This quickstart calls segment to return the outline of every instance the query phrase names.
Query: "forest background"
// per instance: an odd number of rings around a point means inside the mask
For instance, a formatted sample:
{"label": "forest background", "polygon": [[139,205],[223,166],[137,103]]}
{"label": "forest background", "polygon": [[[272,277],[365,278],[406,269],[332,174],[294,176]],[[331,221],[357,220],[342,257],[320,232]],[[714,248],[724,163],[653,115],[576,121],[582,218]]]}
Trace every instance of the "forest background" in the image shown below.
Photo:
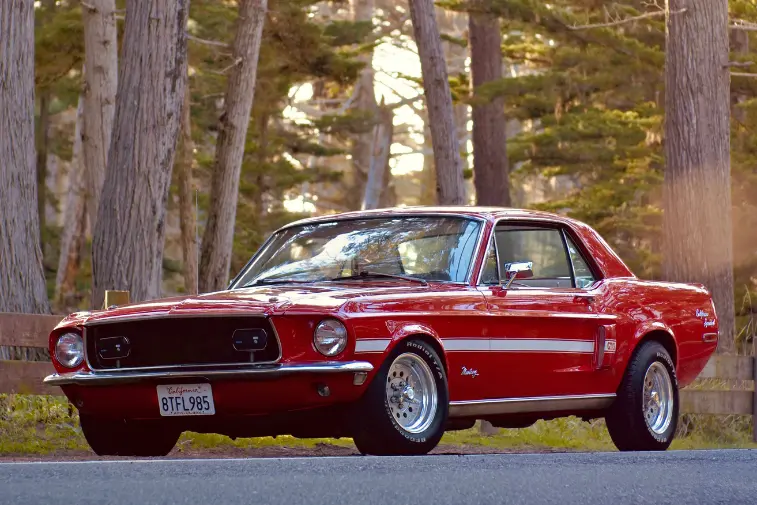
{"label": "forest background", "polygon": [[[757,10],[754,0],[669,0],[666,5],[645,1],[556,0],[549,3],[532,0],[413,0],[311,0],[41,1],[5,0],[0,19],[0,49],[29,39],[33,65],[33,90],[21,79],[15,83],[20,111],[31,96],[34,114],[30,128],[34,190],[3,208],[0,267],[25,273],[21,285],[2,284],[0,311],[65,313],[101,305],[103,289],[129,289],[136,299],[222,289],[275,228],[304,216],[367,208],[454,203],[507,205],[548,210],[578,218],[595,227],[639,277],[705,282],[723,278],[736,318],[726,352],[750,342],[755,332],[753,295],[757,294]],[[666,192],[666,155],[677,161],[697,156],[684,145],[666,141],[665,117],[671,90],[684,97],[687,85],[713,105],[688,121],[678,108],[670,114],[682,135],[719,137],[708,128],[727,118],[725,158],[698,173],[709,186],[689,191],[688,200]],[[703,271],[705,261],[693,252],[687,276],[666,265],[666,244],[689,241],[680,230],[700,226],[705,232],[689,244],[695,252],[711,238],[710,256],[719,254],[733,276]],[[701,79],[714,76],[709,88],[690,82],[686,69],[710,60],[713,46],[727,52],[717,68],[701,67]],[[715,28],[685,43],[688,20],[711,14]],[[688,201],[680,223],[664,222],[666,201]],[[40,225],[27,242],[10,240],[25,225],[24,215],[35,216]],[[150,145],[137,148],[122,141],[142,128],[153,132]],[[102,199],[124,202],[139,210],[119,216],[100,203]],[[23,118],[13,117],[3,124],[23,146]],[[707,211],[707,197],[723,202],[729,210],[698,213],[696,201]],[[126,264],[131,274],[107,279],[113,262]],[[157,14],[176,20],[159,29],[146,29]],[[0,146],[0,161],[6,170],[19,159]],[[45,286],[35,289],[33,277],[39,262]],[[173,88],[148,77],[153,74],[175,78]],[[165,110],[167,119],[149,123],[150,111]],[[720,177],[730,191],[719,192],[708,174]],[[451,97],[451,114],[432,120]],[[428,32],[427,16],[431,12],[439,33]],[[1,104],[9,116],[16,109],[6,101]],[[12,193],[8,177],[0,189]],[[130,244],[121,254],[120,239]]]}

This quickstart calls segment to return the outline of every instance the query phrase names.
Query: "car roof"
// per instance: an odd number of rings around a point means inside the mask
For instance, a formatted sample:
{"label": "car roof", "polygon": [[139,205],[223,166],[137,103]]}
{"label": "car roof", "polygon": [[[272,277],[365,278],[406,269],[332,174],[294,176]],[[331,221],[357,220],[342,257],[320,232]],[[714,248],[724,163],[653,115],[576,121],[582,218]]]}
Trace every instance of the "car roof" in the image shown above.
{"label": "car roof", "polygon": [[417,206],[413,207],[399,207],[371,210],[355,211],[317,216],[300,220],[290,223],[285,227],[322,222],[377,217],[387,217],[421,215],[445,215],[474,218],[489,221],[495,221],[503,218],[520,219],[531,219],[536,218],[556,222],[568,222],[573,220],[569,218],[555,214],[541,211],[514,208],[475,206]]}

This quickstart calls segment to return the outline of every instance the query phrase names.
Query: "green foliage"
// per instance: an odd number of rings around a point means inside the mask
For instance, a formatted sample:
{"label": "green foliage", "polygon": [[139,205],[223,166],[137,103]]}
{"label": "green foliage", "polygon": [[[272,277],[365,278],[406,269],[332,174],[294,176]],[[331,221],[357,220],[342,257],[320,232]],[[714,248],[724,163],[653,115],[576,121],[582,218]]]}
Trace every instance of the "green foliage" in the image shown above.
{"label": "green foliage", "polygon": [[[519,76],[493,82],[477,90],[471,102],[486,102],[496,97],[504,97],[507,116],[522,121],[527,127],[509,143],[508,150],[515,180],[522,183],[532,178],[562,179],[568,187],[535,206],[552,211],[563,212],[592,224],[613,246],[636,273],[646,277],[658,277],[661,217],[658,187],[662,180],[661,105],[664,26],[658,22],[635,23],[612,29],[573,30],[574,25],[602,20],[604,12],[597,3],[587,0],[566,0],[549,4],[525,0],[491,0],[490,11],[503,17],[504,54]],[[641,7],[639,3],[617,7],[619,16],[638,14]]]}
{"label": "green foliage", "polygon": [[84,40],[81,8],[72,4],[62,3],[54,9],[42,8],[35,10],[37,28],[35,32],[35,80],[36,86],[42,88],[51,86],[69,75],[72,70],[80,70],[84,57]]}
{"label": "green foliage", "polygon": [[344,21],[334,21],[325,27],[323,31],[323,35],[329,38],[332,46],[346,46],[360,44],[370,36],[373,29],[373,22],[365,21],[358,22]]}

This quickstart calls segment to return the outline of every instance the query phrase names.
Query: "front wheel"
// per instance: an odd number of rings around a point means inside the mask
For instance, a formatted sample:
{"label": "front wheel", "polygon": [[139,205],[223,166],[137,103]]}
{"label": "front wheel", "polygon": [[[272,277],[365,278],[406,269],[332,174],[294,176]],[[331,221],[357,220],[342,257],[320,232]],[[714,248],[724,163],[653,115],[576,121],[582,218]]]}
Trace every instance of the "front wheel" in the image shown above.
{"label": "front wheel", "polygon": [[180,435],[180,431],[168,428],[158,421],[140,421],[120,419],[111,419],[84,414],[80,414],[80,424],[85,438],[92,449],[98,456],[142,456],[146,457],[165,456],[173,449]]}
{"label": "front wheel", "polygon": [[386,455],[415,455],[426,454],[437,445],[443,434],[448,415],[448,397],[447,378],[442,361],[432,346],[421,340],[414,339],[400,342],[379,369],[357,407],[355,414],[356,425],[353,431],[353,439],[361,454]]}
{"label": "front wheel", "polygon": [[666,450],[670,445],[674,437],[678,421],[679,403],[679,394],[675,368],[669,353],[659,342],[648,342],[641,345],[634,354],[629,364],[624,378],[618,392],[617,398],[606,418],[609,433],[617,448],[622,451],[655,451]]}

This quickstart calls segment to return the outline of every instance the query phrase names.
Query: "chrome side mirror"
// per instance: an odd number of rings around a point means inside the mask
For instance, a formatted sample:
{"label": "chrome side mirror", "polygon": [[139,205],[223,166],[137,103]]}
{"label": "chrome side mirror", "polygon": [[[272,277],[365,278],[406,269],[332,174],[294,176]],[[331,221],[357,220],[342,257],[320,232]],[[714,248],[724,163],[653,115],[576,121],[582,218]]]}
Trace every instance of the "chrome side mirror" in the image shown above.
{"label": "chrome side mirror", "polygon": [[533,277],[533,262],[528,261],[526,262],[516,262],[503,264],[507,280],[503,288],[507,290],[515,279],[524,279]]}

